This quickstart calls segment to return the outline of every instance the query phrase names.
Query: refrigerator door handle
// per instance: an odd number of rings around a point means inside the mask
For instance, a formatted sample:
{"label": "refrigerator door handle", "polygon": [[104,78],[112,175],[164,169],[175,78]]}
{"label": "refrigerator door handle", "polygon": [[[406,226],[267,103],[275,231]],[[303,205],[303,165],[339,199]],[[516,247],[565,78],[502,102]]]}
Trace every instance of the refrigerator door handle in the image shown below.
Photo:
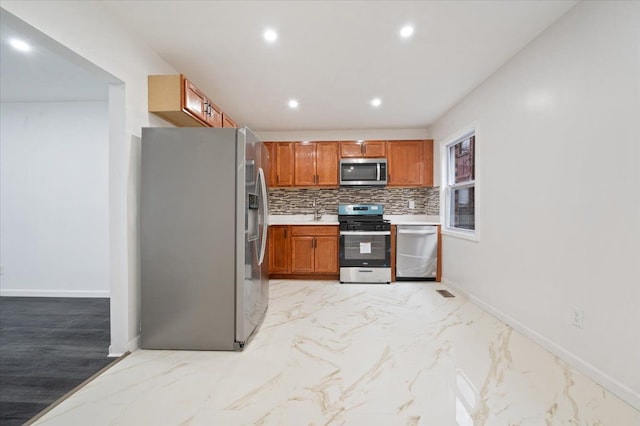
{"label": "refrigerator door handle", "polygon": [[263,230],[262,234],[260,252],[258,261],[258,265],[261,265],[263,263],[266,250],[267,235],[268,229],[268,195],[266,186],[266,182],[263,169],[259,167],[258,172],[258,178],[260,187],[262,202],[262,212]]}

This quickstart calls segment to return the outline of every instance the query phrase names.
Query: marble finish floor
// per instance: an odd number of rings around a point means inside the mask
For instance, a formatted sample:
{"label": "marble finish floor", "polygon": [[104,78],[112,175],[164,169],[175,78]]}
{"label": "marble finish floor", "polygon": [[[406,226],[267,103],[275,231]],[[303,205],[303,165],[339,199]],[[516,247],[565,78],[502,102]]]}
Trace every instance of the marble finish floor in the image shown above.
{"label": "marble finish floor", "polygon": [[463,298],[445,299],[434,291],[442,286],[432,283],[396,283],[389,285],[340,285],[335,282],[271,280],[269,310],[261,328],[244,352],[135,351],[35,422],[41,425],[352,425],[617,425],[640,425],[640,413],[528,339]]}

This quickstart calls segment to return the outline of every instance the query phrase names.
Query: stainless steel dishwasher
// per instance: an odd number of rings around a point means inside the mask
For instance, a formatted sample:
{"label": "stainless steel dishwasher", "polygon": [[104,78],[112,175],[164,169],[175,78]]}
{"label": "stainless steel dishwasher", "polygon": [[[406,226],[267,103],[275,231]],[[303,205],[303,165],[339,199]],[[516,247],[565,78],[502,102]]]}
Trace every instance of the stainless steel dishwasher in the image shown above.
{"label": "stainless steel dishwasher", "polygon": [[435,280],[437,273],[438,237],[437,226],[423,225],[397,225],[396,237],[396,280]]}

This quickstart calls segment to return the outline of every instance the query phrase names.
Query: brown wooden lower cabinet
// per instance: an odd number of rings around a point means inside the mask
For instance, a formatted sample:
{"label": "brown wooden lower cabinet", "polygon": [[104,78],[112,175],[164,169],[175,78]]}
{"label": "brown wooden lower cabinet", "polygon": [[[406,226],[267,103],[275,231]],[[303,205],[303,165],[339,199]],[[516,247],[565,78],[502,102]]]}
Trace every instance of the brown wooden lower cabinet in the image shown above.
{"label": "brown wooden lower cabinet", "polygon": [[315,271],[314,264],[314,237],[310,236],[297,236],[291,238],[291,267],[290,271],[293,273],[312,273]]}
{"label": "brown wooden lower cabinet", "polygon": [[[315,279],[319,278],[328,279],[339,279],[339,226],[309,225],[275,225],[269,227],[269,236],[268,253],[270,278]],[[396,281],[395,273],[396,255],[396,226],[392,225],[391,239],[392,249],[392,281]],[[438,225],[438,262],[436,282],[441,282],[442,262],[442,254],[440,229]]]}
{"label": "brown wooden lower cabinet", "polygon": [[339,270],[338,266],[339,246],[338,236],[339,230],[337,225],[313,225],[309,226],[301,225],[281,225],[269,227],[269,270],[271,278],[316,278],[337,279]]}
{"label": "brown wooden lower cabinet", "polygon": [[269,273],[285,274],[289,272],[290,254],[289,233],[288,226],[270,226],[268,232],[268,247]]}
{"label": "brown wooden lower cabinet", "polygon": [[328,274],[339,274],[339,254],[338,252],[339,248],[338,236],[316,236],[315,238],[314,255],[314,272]]}

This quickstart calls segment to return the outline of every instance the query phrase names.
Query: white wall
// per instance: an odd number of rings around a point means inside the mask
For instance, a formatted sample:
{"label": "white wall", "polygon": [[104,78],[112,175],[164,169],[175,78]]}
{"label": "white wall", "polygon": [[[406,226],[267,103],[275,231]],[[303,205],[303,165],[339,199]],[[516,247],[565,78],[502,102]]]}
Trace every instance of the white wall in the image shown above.
{"label": "white wall", "polygon": [[97,2],[57,1],[11,1],[3,0],[2,8],[59,43],[61,53],[70,52],[67,59],[80,62],[97,75],[103,76],[112,83],[109,92],[109,222],[111,313],[111,340],[110,353],[116,355],[138,347],[140,302],[139,298],[138,211],[139,189],[139,137],[143,126],[164,126],[168,124],[147,112],[147,74],[171,74],[177,72],[145,44],[129,29],[123,27]]}
{"label": "white wall", "polygon": [[107,102],[50,102],[46,103],[0,103],[0,202],[2,206],[0,220],[0,251],[2,255],[3,274],[0,278],[0,295],[9,296],[109,297],[108,142]]}
{"label": "white wall", "polygon": [[109,273],[108,216],[108,102],[51,102],[47,103],[0,103],[0,252],[2,256],[3,274],[0,278],[0,295],[8,296],[110,297]]}
{"label": "white wall", "polygon": [[[477,224],[480,242],[444,236],[444,279],[620,396],[640,408],[640,198],[640,138],[638,128],[640,116],[640,2],[585,2],[578,4],[430,128],[436,144],[473,122],[477,122]],[[584,311],[584,329],[570,326],[570,312],[574,305]]]}

